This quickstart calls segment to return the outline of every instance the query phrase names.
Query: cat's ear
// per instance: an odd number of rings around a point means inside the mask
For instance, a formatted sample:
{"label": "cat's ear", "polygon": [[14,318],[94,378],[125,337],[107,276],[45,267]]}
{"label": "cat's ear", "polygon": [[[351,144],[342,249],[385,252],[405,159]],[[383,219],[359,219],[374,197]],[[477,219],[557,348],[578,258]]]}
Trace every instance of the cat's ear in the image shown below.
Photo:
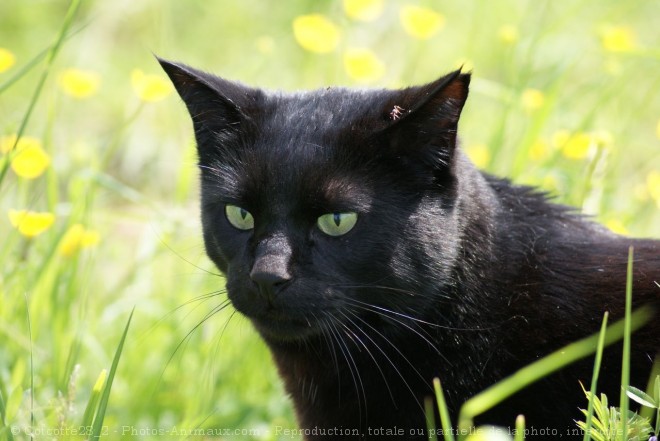
{"label": "cat's ear", "polygon": [[241,85],[198,70],[185,65],[168,61],[157,57],[160,64],[171,80],[175,88],[187,107],[192,119],[200,157],[202,161],[225,145],[231,145],[245,129],[244,125],[249,124],[254,115],[255,103],[261,93],[257,90]]}
{"label": "cat's ear", "polygon": [[427,85],[404,89],[388,103],[383,113],[384,117],[388,121],[387,126],[383,131],[394,154],[419,160],[437,171],[443,171],[451,166],[457,140],[457,128],[460,115],[468,95],[470,73],[463,73],[459,69]]}

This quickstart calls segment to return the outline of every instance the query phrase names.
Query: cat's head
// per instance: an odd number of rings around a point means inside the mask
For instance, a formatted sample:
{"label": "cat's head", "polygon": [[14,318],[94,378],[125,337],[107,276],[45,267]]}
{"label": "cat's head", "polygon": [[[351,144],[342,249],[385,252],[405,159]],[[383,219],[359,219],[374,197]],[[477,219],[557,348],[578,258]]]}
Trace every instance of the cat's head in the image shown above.
{"label": "cat's head", "polygon": [[228,294],[234,306],[251,320],[268,341],[298,340],[317,334],[325,328],[378,315],[378,310],[421,316],[437,290],[447,283],[458,252],[461,225],[456,164],[466,160],[456,152],[457,123],[468,93],[470,75],[455,71],[427,85],[399,90],[358,90],[331,88],[293,94],[273,93],[244,86],[182,65],[160,60],[191,114],[198,147],[201,182],[202,216],[205,245],[209,257],[226,276]]}

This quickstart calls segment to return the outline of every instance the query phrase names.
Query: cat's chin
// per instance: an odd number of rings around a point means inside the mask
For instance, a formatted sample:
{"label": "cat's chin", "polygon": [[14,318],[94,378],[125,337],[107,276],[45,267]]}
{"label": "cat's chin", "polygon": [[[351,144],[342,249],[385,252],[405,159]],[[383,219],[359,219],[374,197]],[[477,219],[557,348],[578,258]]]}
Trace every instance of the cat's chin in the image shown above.
{"label": "cat's chin", "polygon": [[252,318],[251,320],[255,328],[266,340],[276,342],[289,342],[302,341],[311,337],[321,332],[318,326],[311,322],[280,317],[276,318],[269,317],[267,318]]}

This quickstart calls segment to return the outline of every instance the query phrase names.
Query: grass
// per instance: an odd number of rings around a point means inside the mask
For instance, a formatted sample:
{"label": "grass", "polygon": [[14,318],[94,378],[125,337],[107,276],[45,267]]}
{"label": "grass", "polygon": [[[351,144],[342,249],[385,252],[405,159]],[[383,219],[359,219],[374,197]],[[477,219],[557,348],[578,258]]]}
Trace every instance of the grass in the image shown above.
{"label": "grass", "polygon": [[[25,426],[48,429],[98,425],[112,437],[154,438],[153,431],[177,429],[170,439],[186,439],[194,428],[252,430],[252,434],[229,434],[227,438],[275,440],[273,426],[295,427],[293,414],[266,349],[245,320],[224,307],[223,280],[205,257],[199,227],[194,149],[185,108],[172,94],[148,97],[130,80],[133,69],[163,77],[151,53],[183,61],[250,84],[289,90],[334,85],[394,87],[430,81],[461,63],[475,72],[471,95],[461,123],[463,147],[479,165],[520,182],[539,185],[616,230],[639,236],[660,236],[660,121],[659,77],[655,75],[660,59],[660,31],[653,19],[657,8],[653,0],[634,2],[582,0],[565,7],[551,1],[457,2],[420,2],[444,15],[444,25],[426,41],[407,34],[399,20],[400,3],[390,2],[376,21],[364,22],[348,17],[340,2],[223,2],[222,6],[200,0],[131,2],[6,0],[0,3],[0,46],[16,56],[16,64],[0,73],[0,138],[17,134],[34,138],[50,160],[38,177],[27,179],[9,165],[21,149],[0,154],[0,440],[27,439]],[[324,55],[303,49],[291,34],[295,17],[320,12],[335,25],[339,38],[336,47]],[[38,236],[27,238],[9,223],[9,209],[24,209],[53,214],[55,221]],[[345,69],[345,55],[351,47],[367,48],[380,60],[360,76]],[[92,75],[98,83],[80,76],[74,93],[63,84],[64,73],[71,67]],[[70,434],[62,439],[81,439],[85,436]],[[129,333],[126,323],[134,309]]]}

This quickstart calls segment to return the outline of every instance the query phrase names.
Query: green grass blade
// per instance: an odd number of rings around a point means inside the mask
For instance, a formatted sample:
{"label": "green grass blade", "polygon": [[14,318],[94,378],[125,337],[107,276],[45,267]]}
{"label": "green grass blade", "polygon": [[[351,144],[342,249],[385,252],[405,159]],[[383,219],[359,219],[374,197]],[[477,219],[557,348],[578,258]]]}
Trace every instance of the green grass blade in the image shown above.
{"label": "green grass blade", "polygon": [[589,441],[591,438],[591,432],[594,408],[594,397],[596,397],[597,382],[598,380],[599,374],[605,342],[605,337],[609,313],[605,312],[599,336],[598,343],[592,376],[592,379],[590,387],[591,397],[589,400],[585,423],[583,441]]}
{"label": "green grass blade", "polygon": [[38,63],[42,61],[47,54],[50,49],[44,49],[35,56],[30,60],[17,72],[0,86],[0,94],[9,89],[12,85],[18,81],[30,72]]}
{"label": "green grass blade", "polygon": [[524,415],[520,415],[516,418],[515,427],[516,432],[514,437],[514,441],[524,441],[525,437],[525,430],[526,428],[525,419]]}
{"label": "green grass blade", "polygon": [[[596,350],[599,334],[595,334],[568,345],[537,361],[523,368],[470,399],[463,405],[459,413],[458,430],[468,432],[473,425],[474,417],[486,411],[520,390],[548,375],[570,364],[591,354]],[[631,315],[631,330],[637,330],[652,318],[654,312],[649,308],[640,308]],[[605,346],[611,345],[622,338],[624,333],[624,319],[617,322],[607,329],[605,340]]]}
{"label": "green grass blade", "polygon": [[95,412],[97,408],[98,403],[105,386],[106,382],[107,374],[107,370],[103,369],[100,374],[93,388],[90,398],[88,402],[81,422],[81,426],[86,428],[92,426]]}
{"label": "green grass blade", "polygon": [[2,387],[0,387],[0,434],[6,434],[5,439],[8,441],[13,441],[14,439],[13,435],[11,431],[7,426],[7,423],[5,419],[6,411],[6,405],[2,391]]}
{"label": "green grass blade", "polygon": [[[35,67],[48,55],[50,48],[47,48],[42,50],[25,64],[14,74],[8,79],[0,85],[0,95],[25,76]],[[83,30],[88,25],[84,25],[70,33],[63,38],[67,40]]]}
{"label": "green grass blade", "polygon": [[434,411],[432,399],[429,397],[427,397],[424,402],[426,422],[427,429],[428,439],[432,441],[438,441],[437,434],[436,426],[434,416]]}
{"label": "green grass blade", "polygon": [[438,407],[440,419],[445,441],[454,441],[454,438],[451,426],[451,422],[445,398],[442,389],[440,380],[436,377],[433,382],[435,392],[436,400]]}
{"label": "green grass blade", "polygon": [[631,334],[632,333],[631,326],[632,292],[632,282],[633,262],[634,250],[632,246],[629,249],[626,285],[625,318],[625,324],[623,340],[622,373],[621,383],[620,402],[622,433],[627,440],[628,426],[628,415],[629,403],[626,391],[628,388],[630,380],[630,368]]}
{"label": "green grass blade", "polygon": [[27,294],[24,294],[25,303],[26,307],[26,316],[28,329],[28,333],[30,357],[30,422],[32,427],[35,427],[34,420],[34,369],[33,350],[33,346],[32,325],[30,317],[30,309],[29,300]]}
{"label": "green grass blade", "polygon": [[133,309],[129,317],[122,336],[116,351],[110,371],[101,397],[99,403],[98,409],[95,416],[92,428],[91,440],[99,440],[103,426],[103,422],[107,406],[112,385],[124,344],[134,311]]}
{"label": "green grass blade", "polygon": [[[18,129],[16,140],[10,151],[10,154],[14,152],[19,141],[24,133],[33,111],[42,91],[46,81],[49,75],[55,59],[61,47],[67,33],[80,6],[82,0],[71,0],[71,1],[62,25],[54,43],[48,52],[44,69],[32,96],[25,114]],[[0,171],[0,186],[2,185],[10,164],[11,160],[7,160],[2,163]]]}

